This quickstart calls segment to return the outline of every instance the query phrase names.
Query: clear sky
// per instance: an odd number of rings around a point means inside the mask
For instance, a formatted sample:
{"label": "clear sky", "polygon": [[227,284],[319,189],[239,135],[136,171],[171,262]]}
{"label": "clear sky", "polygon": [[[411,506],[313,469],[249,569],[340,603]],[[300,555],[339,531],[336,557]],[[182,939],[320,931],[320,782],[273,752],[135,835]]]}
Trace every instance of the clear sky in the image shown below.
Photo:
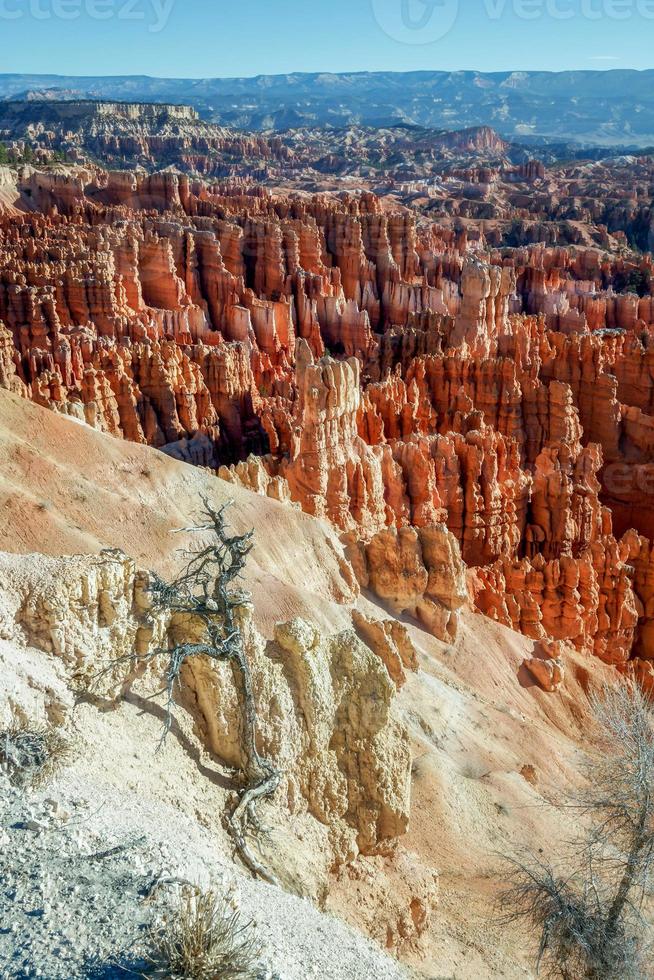
{"label": "clear sky", "polygon": [[206,77],[313,71],[453,69],[505,70],[516,69],[549,70],[654,67],[654,0],[239,0],[0,0],[0,72],[54,73],[80,75],[113,74],[143,74],[170,77]]}

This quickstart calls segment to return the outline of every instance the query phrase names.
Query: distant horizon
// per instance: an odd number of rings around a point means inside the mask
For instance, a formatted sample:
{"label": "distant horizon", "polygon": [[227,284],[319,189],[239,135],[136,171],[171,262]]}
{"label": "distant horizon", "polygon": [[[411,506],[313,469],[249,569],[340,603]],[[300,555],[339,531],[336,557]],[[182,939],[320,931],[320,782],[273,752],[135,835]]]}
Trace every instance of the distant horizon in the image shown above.
{"label": "distant horizon", "polygon": [[535,69],[522,67],[491,70],[473,68],[431,69],[427,68],[413,69],[379,68],[333,70],[329,69],[256,72],[250,74],[172,75],[138,72],[103,72],[78,74],[59,71],[40,72],[26,71],[0,72],[0,78],[12,78],[77,79],[81,81],[100,78],[107,79],[139,78],[168,81],[200,81],[246,79],[254,79],[264,77],[368,75],[387,74],[403,75],[408,74],[417,75],[452,74],[507,75],[518,74],[539,75],[560,75],[576,73],[602,75],[633,72],[640,74],[654,71],[654,64],[650,67],[639,68],[627,67],[592,68]]}

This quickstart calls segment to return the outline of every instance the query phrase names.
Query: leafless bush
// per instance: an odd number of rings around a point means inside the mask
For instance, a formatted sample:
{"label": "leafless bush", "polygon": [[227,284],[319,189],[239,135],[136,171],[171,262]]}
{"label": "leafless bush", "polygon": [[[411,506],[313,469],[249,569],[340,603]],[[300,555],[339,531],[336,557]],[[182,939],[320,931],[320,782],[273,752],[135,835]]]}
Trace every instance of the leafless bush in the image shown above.
{"label": "leafless bush", "polygon": [[187,891],[180,901],[179,908],[170,912],[152,932],[150,937],[152,949],[150,974],[171,980],[255,980],[259,975],[259,961],[262,950],[252,931],[252,924],[242,922],[240,914],[232,910],[213,892],[194,894]]}
{"label": "leafless bush", "polygon": [[648,912],[648,881],[654,866],[654,730],[652,704],[638,687],[625,683],[614,689],[606,689],[591,702],[597,729],[597,744],[588,766],[588,787],[573,804],[589,826],[587,836],[579,841],[569,865],[559,871],[541,862],[512,861],[501,900],[504,921],[524,920],[539,942],[537,970],[547,976],[575,980],[640,980],[650,975],[646,966],[647,932],[652,928]]}
{"label": "leafless bush", "polygon": [[15,720],[8,728],[0,732],[0,767],[7,773],[12,784],[19,786],[39,786],[46,782],[70,755],[70,743],[55,727],[31,724],[25,721]]}

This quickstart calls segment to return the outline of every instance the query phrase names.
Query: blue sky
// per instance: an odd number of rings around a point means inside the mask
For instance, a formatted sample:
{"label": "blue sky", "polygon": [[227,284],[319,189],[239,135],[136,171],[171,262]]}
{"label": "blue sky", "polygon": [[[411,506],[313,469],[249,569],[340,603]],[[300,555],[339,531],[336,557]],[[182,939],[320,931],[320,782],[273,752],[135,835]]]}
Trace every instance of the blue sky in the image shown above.
{"label": "blue sky", "polygon": [[0,72],[36,72],[70,74],[143,74],[176,77],[230,76],[299,71],[458,69],[500,70],[521,69],[550,70],[654,67],[654,0],[240,0],[0,0]]}

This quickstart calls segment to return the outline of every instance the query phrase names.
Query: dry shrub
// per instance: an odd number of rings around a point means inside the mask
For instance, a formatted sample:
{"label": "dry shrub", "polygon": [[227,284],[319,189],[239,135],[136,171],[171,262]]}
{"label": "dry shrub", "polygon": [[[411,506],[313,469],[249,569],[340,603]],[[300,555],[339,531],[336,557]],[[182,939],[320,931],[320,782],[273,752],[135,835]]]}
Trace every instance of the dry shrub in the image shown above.
{"label": "dry shrub", "polygon": [[504,922],[521,921],[538,943],[537,973],[562,980],[639,980],[651,977],[652,902],[650,884],[654,868],[654,704],[638,687],[624,682],[590,700],[595,720],[595,746],[586,768],[587,786],[572,805],[587,822],[586,835],[573,842],[571,854],[556,869],[540,860],[511,860],[504,876],[505,887],[501,897]]}
{"label": "dry shrub", "polygon": [[6,729],[0,732],[0,768],[6,772],[13,785],[37,787],[48,781],[70,756],[71,747],[69,742],[58,729],[51,726],[36,724],[21,720],[14,720]]}
{"label": "dry shrub", "polygon": [[607,924],[607,915],[613,896],[609,883],[600,880],[597,874],[593,880],[587,867],[566,877],[545,864],[533,861],[530,865],[516,861],[504,880],[508,886],[502,896],[505,922],[528,920],[531,933],[538,937],[537,975],[555,980],[643,980],[649,975],[645,970],[641,923],[621,920],[613,928]]}
{"label": "dry shrub", "polygon": [[251,923],[243,923],[239,913],[230,909],[215,893],[187,893],[181,899],[178,908],[168,913],[151,935],[152,957],[152,975],[164,977],[168,980],[255,980],[260,975],[259,962],[262,950],[253,933]]}

